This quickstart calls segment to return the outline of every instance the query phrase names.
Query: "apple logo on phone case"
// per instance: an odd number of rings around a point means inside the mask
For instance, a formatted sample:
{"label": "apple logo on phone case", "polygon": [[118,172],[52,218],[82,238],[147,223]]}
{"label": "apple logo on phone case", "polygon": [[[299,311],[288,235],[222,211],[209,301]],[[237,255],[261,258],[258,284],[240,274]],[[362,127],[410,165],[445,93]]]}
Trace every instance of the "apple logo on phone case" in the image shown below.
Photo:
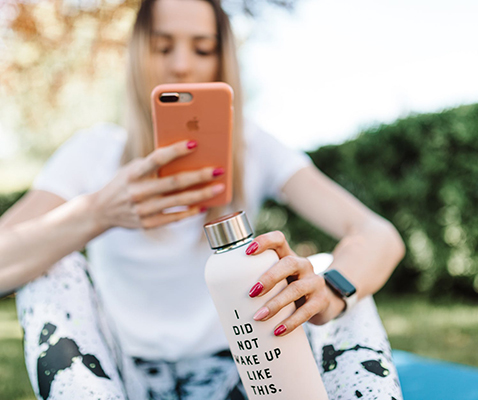
{"label": "apple logo on phone case", "polygon": [[193,130],[199,130],[198,120],[197,117],[192,118],[194,119],[188,121],[187,124],[187,128],[192,131]]}

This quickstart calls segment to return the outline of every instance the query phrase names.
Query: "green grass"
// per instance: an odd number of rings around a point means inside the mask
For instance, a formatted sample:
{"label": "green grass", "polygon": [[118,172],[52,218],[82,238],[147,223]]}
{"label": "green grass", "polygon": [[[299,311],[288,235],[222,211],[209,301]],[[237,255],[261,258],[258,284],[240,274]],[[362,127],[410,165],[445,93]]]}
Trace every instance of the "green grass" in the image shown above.
{"label": "green grass", "polygon": [[[476,304],[446,303],[433,303],[428,300],[415,297],[396,299],[379,297],[377,301],[380,314],[388,333],[393,348],[409,351],[421,355],[459,363],[472,365],[478,367],[478,352],[472,350],[478,348],[478,309]],[[22,333],[16,318],[15,304],[12,298],[0,300],[0,399],[19,400],[35,400],[25,368],[21,341]]]}
{"label": "green grass", "polygon": [[460,303],[448,301],[433,302],[416,297],[397,299],[384,298],[378,297],[376,300],[379,311],[390,340],[392,348],[409,351],[417,354],[443,360],[470,365],[478,367],[478,352],[474,351],[478,346],[478,304]]}
{"label": "green grass", "polygon": [[17,400],[35,400],[36,398],[33,393],[27,373],[23,358],[22,333],[20,326],[17,320],[14,299],[9,298],[0,300],[0,399]]}

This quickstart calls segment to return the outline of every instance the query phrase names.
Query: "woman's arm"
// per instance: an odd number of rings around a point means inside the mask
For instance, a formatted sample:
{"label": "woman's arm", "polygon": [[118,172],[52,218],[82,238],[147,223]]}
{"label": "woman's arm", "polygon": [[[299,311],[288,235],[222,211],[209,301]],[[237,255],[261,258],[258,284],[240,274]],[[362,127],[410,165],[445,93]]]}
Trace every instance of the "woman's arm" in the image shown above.
{"label": "woman's arm", "polygon": [[61,198],[49,192],[35,190],[28,193],[0,219],[0,297],[14,291],[19,287],[41,275],[56,262],[73,251],[82,249],[88,241],[97,236],[101,231],[92,209],[91,195],[80,196],[68,202]]}
{"label": "woman's arm", "polygon": [[[375,293],[386,281],[404,254],[404,245],[398,233],[391,224],[368,209],[350,194],[323,174],[313,166],[308,166],[295,173],[284,185],[283,190],[292,208],[309,221],[326,232],[340,240],[334,252],[334,260],[330,267],[338,270],[356,287],[359,298]],[[277,326],[274,333],[278,335],[286,335],[306,321],[321,325],[338,316],[344,309],[346,305],[344,300],[333,292],[326,284],[323,276],[315,274],[313,267],[308,259],[296,255],[290,248],[283,234],[279,230],[258,236],[245,252],[252,256],[269,249],[276,250],[280,261],[259,277],[258,282],[251,288],[250,297],[265,295],[279,282],[287,278],[289,282],[288,286],[259,309],[254,316],[254,320],[268,320],[288,304],[295,302],[298,307],[296,311]]]}
{"label": "woman's arm", "polygon": [[[194,149],[189,141],[181,141],[169,146],[159,148],[146,157],[134,160],[120,169],[114,178],[103,189],[90,194],[78,196],[67,202],[54,194],[44,191],[31,191],[0,218],[0,296],[11,293],[21,286],[46,272],[48,268],[73,251],[82,249],[89,241],[112,227],[120,227],[132,229],[146,229],[153,228],[194,215],[202,211],[194,204],[213,197],[225,189],[223,184],[210,185],[201,189],[189,189],[196,184],[213,181],[217,175],[213,166],[181,173],[165,178],[157,178],[156,173],[159,168],[177,158],[192,153]],[[175,206],[188,206],[187,210],[173,213],[162,213],[163,210]]]}
{"label": "woman's arm", "polygon": [[290,207],[303,217],[332,236],[340,240],[333,253],[334,259],[331,268],[337,269],[356,286],[357,292],[359,298],[375,293],[385,284],[399,261],[403,258],[405,251],[405,246],[397,231],[391,223],[371,211],[344,189],[327,177],[315,167],[309,166],[298,171],[284,185],[283,190],[289,201]]}

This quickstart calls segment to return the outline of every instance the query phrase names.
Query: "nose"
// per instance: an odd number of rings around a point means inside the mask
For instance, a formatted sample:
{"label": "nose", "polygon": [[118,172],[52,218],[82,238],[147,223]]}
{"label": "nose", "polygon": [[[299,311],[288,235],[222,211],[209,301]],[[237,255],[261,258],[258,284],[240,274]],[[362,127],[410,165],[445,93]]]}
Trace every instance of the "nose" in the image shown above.
{"label": "nose", "polygon": [[182,80],[186,80],[190,77],[192,70],[192,56],[191,52],[187,46],[183,45],[178,45],[174,50],[171,59],[171,65],[170,63],[171,73],[175,79]]}

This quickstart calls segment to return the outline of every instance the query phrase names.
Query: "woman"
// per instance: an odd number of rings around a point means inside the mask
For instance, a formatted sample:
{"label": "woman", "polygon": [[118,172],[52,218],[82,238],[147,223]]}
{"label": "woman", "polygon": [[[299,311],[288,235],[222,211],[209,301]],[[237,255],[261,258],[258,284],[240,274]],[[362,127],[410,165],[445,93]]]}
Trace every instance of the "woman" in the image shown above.
{"label": "woman", "polygon": [[[269,196],[281,200],[318,227],[340,239],[331,266],[356,287],[360,302],[344,314],[347,298],[331,290],[321,275],[315,275],[310,261],[293,253],[280,231],[258,236],[247,250],[251,257],[273,248],[281,258],[251,289],[251,296],[261,296],[286,276],[295,282],[266,304],[255,319],[266,320],[287,304],[303,299],[295,313],[277,326],[276,335],[286,335],[308,320],[312,344],[330,399],[374,398],[401,399],[397,376],[391,361],[388,342],[370,298],[386,281],[405,252],[403,244],[395,229],[318,171],[306,156],[286,148],[268,135],[242,121],[240,84],[233,40],[228,21],[217,0],[145,0],[138,13],[130,46],[128,77],[128,129],[104,123],[75,135],[56,152],[36,179],[31,191],[0,219],[0,294],[20,289],[17,296],[18,315],[25,332],[25,358],[32,384],[38,398],[161,399],[245,399],[245,395],[203,280],[203,268],[210,251],[202,233],[202,225],[215,216],[244,208],[253,220],[262,201]],[[233,205],[204,212],[192,204],[219,194],[224,187],[216,184],[201,190],[190,189],[194,184],[214,181],[223,171],[219,165],[179,174],[173,178],[155,178],[155,170],[179,157],[186,157],[202,144],[185,140],[154,151],[149,100],[150,91],[157,83],[227,81],[235,90],[234,162],[235,176]],[[162,212],[172,206],[188,206],[186,211]],[[89,262],[77,251],[87,246]]]}

